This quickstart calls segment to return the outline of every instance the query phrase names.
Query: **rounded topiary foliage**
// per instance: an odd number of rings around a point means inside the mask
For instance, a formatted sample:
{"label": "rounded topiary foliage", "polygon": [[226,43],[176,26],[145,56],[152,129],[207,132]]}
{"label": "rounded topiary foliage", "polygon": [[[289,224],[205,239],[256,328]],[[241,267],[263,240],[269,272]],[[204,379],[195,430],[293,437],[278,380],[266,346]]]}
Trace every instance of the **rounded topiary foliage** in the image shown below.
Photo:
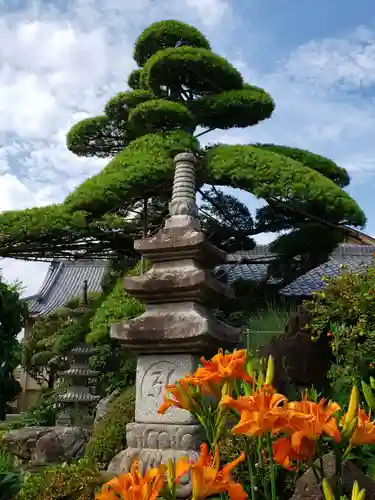
{"label": "rounded topiary foliage", "polygon": [[171,130],[172,127],[176,129],[190,130],[194,130],[194,118],[186,106],[181,103],[177,103],[162,99],[159,99],[146,102],[140,104],[133,110],[129,116],[129,125],[135,132],[146,133],[151,133],[154,131],[166,130]]}
{"label": "rounded topiary foliage", "polygon": [[126,425],[134,420],[135,414],[135,387],[129,387],[113,402],[107,414],[95,429],[91,438],[86,447],[85,458],[91,462],[98,464],[100,468],[105,468],[118,452],[126,448]]}
{"label": "rounded topiary foliage", "polygon": [[16,500],[51,500],[64,499],[87,500],[94,500],[96,494],[104,483],[108,480],[107,476],[86,460],[79,460],[78,462],[45,468],[40,474],[32,474],[28,476]]}
{"label": "rounded topiary foliage", "polygon": [[209,41],[204,36],[201,32],[192,26],[175,20],[167,20],[154,23],[144,30],[135,43],[134,56],[134,60],[142,67],[152,55],[161,50],[167,48],[174,48],[184,46],[188,46],[200,48],[210,49]]}

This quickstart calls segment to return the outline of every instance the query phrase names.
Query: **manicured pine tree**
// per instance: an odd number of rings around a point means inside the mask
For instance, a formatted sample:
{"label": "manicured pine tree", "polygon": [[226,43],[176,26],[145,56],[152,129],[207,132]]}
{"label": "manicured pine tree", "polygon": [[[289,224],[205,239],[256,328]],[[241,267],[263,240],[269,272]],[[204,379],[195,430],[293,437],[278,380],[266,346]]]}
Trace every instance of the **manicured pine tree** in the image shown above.
{"label": "manicured pine tree", "polygon": [[[133,239],[154,230],[162,224],[171,190],[174,168],[173,158],[177,153],[188,151],[195,153],[200,160],[197,170],[198,188],[204,199],[201,216],[203,227],[216,244],[229,251],[250,248],[254,245],[252,237],[262,232],[290,231],[276,239],[271,248],[280,254],[270,268],[269,275],[280,276],[286,282],[326,260],[330,252],[345,235],[334,226],[341,225],[363,226],[365,219],[363,212],[343,188],[350,182],[347,172],[329,159],[304,150],[273,144],[217,144],[206,147],[201,143],[201,137],[210,131],[252,127],[271,117],[275,107],[272,97],[264,90],[244,81],[240,72],[225,59],[213,52],[207,38],[195,28],[181,22],[170,20],[153,23],[141,34],[135,43],[134,58],[137,67],[128,78],[129,90],[120,92],[105,105],[103,115],[83,120],[72,127],[67,136],[67,148],[78,156],[112,158],[104,169],[78,186],[61,204],[21,211],[5,212],[0,217],[0,255],[18,258],[50,258],[83,255],[90,257],[134,258]],[[242,189],[266,201],[266,206],[253,214],[235,198],[223,194],[220,188],[226,186]],[[214,186],[211,190],[202,191],[204,185]],[[132,221],[127,217],[132,212]]]}

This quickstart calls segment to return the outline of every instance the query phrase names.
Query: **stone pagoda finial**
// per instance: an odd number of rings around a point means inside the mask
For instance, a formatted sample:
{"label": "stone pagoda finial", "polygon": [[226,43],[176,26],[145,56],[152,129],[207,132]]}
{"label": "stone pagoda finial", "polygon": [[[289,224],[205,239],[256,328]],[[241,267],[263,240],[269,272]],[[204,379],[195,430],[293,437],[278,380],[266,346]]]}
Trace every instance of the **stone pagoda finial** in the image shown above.
{"label": "stone pagoda finial", "polygon": [[174,160],[176,166],[173,185],[172,198],[169,207],[170,218],[166,221],[165,228],[177,227],[192,226],[199,230],[200,228],[197,218],[198,212],[196,201],[196,186],[195,167],[197,163],[196,157],[191,153],[179,153]]}

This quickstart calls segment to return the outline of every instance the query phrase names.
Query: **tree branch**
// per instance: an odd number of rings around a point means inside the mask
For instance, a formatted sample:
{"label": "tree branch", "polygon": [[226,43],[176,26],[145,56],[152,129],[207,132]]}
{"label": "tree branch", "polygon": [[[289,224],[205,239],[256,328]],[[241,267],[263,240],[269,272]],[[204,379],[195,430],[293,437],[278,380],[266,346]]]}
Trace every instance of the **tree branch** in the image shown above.
{"label": "tree branch", "polygon": [[212,131],[216,130],[216,127],[212,127],[214,128],[210,128],[196,135],[195,134],[195,138],[201,137],[202,136]]}

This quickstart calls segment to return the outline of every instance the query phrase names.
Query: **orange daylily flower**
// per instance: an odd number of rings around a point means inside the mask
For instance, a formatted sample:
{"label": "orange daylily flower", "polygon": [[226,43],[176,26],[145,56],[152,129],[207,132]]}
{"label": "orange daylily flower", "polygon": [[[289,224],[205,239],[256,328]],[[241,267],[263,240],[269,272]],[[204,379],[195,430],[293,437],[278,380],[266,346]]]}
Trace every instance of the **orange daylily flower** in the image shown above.
{"label": "orange daylily flower", "polygon": [[354,446],[359,446],[369,444],[375,444],[375,420],[371,421],[371,412],[369,415],[364,409],[359,409],[357,415],[357,424],[350,442]]}
{"label": "orange daylily flower", "polygon": [[302,435],[310,439],[315,440],[324,433],[333,438],[336,442],[340,442],[341,436],[337,421],[334,416],[341,408],[337,403],[321,399],[318,403],[305,399],[299,402],[292,402],[288,404],[289,422],[291,429],[296,429],[298,435],[293,439],[297,440]]}
{"label": "orange daylily flower", "polygon": [[309,460],[313,457],[315,450],[316,442],[307,438],[304,435],[298,443],[293,443],[293,435],[292,438],[288,437],[282,437],[277,439],[272,445],[273,453],[273,457],[276,462],[287,470],[294,470],[297,468],[291,462],[299,462],[305,460]]}
{"label": "orange daylily flower", "polygon": [[273,452],[275,461],[288,470],[295,469],[291,462],[295,462],[311,459],[315,452],[317,440],[323,433],[333,438],[336,442],[340,442],[341,436],[336,419],[334,415],[340,408],[338,404],[333,402],[328,402],[324,399],[320,400],[318,403],[305,399],[300,402],[290,402],[287,407],[288,420],[287,424],[283,426],[283,431],[289,435],[278,439],[273,444]]}
{"label": "orange daylily flower", "polygon": [[171,407],[174,407],[190,411],[192,414],[196,408],[197,410],[197,403],[194,399],[192,393],[192,389],[189,377],[181,379],[174,384],[170,384],[165,387],[164,396],[164,400],[162,404],[158,409],[158,413],[162,415]]}
{"label": "orange daylily flower", "polygon": [[235,434],[243,434],[249,436],[259,436],[269,431],[274,434],[278,433],[287,422],[287,416],[286,407],[287,399],[284,395],[276,393],[270,386],[265,386],[260,390],[255,392],[250,396],[245,396],[234,399],[228,396],[222,398],[221,403],[234,409],[240,413],[240,422],[231,430]]}
{"label": "orange daylily flower", "polygon": [[238,350],[228,354],[224,354],[222,349],[219,349],[219,352],[209,360],[207,360],[203,357],[200,359],[203,366],[197,369],[194,375],[195,379],[203,381],[207,383],[222,384],[226,381],[236,379],[244,380],[252,384],[253,380],[252,377],[246,372],[247,354],[244,349]]}
{"label": "orange daylily flower", "polygon": [[130,472],[113,479],[103,485],[100,493],[96,495],[95,500],[156,500],[165,482],[165,475],[168,468],[164,465],[154,468],[148,470],[144,476],[140,473],[138,461],[134,460],[132,464]]}
{"label": "orange daylily flower", "polygon": [[[190,467],[192,483],[192,500],[200,500],[219,493],[227,492],[231,500],[246,500],[248,497],[241,484],[235,482],[231,475],[232,470],[240,463],[245,460],[245,453],[243,453],[234,461],[226,465],[220,470],[219,448],[216,445],[214,455],[209,452],[207,444],[203,443],[201,446],[201,454],[196,462],[189,462],[188,459],[180,459],[177,463],[176,469],[183,471],[182,475],[186,474],[188,463]],[[176,481],[182,478],[176,474]]]}

